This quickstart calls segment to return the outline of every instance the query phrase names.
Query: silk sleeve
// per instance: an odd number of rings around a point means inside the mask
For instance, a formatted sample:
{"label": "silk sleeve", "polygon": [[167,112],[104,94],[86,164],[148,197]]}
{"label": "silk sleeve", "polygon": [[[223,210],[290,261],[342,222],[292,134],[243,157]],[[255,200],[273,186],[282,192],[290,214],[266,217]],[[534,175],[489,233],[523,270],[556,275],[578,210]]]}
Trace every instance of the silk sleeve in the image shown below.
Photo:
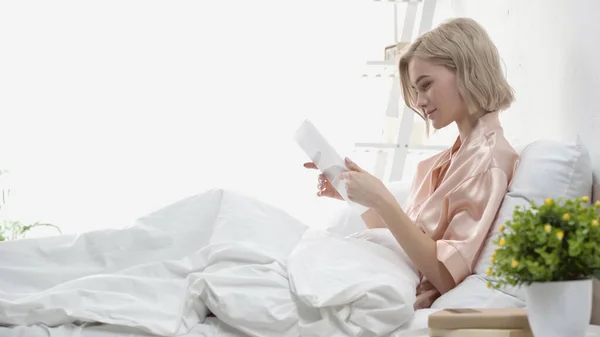
{"label": "silk sleeve", "polygon": [[449,217],[448,226],[441,240],[437,240],[437,257],[445,266],[452,276],[457,285],[473,272],[473,267],[495,219],[508,188],[508,180],[505,172],[498,168],[492,168],[466,180],[448,194],[444,201],[445,210],[441,213]]}

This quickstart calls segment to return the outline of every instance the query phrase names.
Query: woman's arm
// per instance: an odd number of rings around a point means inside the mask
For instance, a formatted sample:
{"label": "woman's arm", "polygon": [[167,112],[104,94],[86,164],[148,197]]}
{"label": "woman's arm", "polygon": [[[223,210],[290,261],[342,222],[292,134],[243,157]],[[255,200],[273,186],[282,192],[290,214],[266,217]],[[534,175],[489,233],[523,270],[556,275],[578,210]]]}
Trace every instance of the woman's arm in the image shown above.
{"label": "woman's arm", "polygon": [[370,209],[361,215],[362,218],[366,225],[368,229],[381,228],[387,228],[386,224],[378,213],[373,209]]}
{"label": "woman's arm", "polygon": [[420,272],[439,290],[442,294],[450,290],[455,286],[455,282],[452,276],[444,264],[438,260],[437,246],[436,242],[419,229],[411,220],[402,209],[398,203],[393,197],[388,196],[380,201],[373,209],[375,214],[381,219],[383,223],[390,231]]}
{"label": "woman's arm", "polygon": [[472,268],[485,241],[506,193],[509,180],[507,175],[501,168],[493,167],[464,180],[444,197],[444,202],[436,206],[431,205],[427,207],[445,207],[443,213],[450,217],[447,223],[428,224],[432,226],[443,226],[444,234],[442,239],[434,240],[420,230],[404,212],[392,194],[381,181],[347,159],[347,166],[352,171],[342,173],[341,177],[345,182],[349,199],[372,209],[377,213],[419,271],[443,294],[461,282],[472,272]]}
{"label": "woman's arm", "polygon": [[387,227],[419,271],[442,293],[446,292],[455,286],[454,278],[443,263],[438,260],[437,243],[416,227],[404,212],[393,195],[378,178],[374,177],[347,158],[345,162],[351,171],[342,173],[341,178],[345,181],[348,198],[371,209],[361,216],[369,228]]}
{"label": "woman's arm", "polygon": [[488,170],[475,175],[463,181],[450,193],[445,196],[444,201],[438,207],[445,207],[444,213],[450,217],[448,224],[444,224],[444,237],[436,241],[431,238],[419,229],[399,206],[393,197],[383,194],[373,206],[414,264],[442,294],[451,289],[469,275],[499,210],[507,190],[508,182],[508,176],[501,168],[493,167]]}

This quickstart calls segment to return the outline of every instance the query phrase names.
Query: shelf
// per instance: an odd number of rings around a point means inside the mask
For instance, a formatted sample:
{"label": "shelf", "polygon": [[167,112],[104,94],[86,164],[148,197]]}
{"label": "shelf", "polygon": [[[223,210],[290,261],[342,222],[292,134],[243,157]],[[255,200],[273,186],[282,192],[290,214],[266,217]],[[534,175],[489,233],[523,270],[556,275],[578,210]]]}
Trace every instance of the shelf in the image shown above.
{"label": "shelf", "polygon": [[377,143],[373,142],[375,143],[355,143],[355,147],[360,148],[380,149],[384,149],[401,148],[400,144],[392,143]]}
{"label": "shelf", "polygon": [[396,62],[392,61],[384,60],[382,61],[368,61],[365,63],[369,66],[388,67],[394,67],[396,66]]}
{"label": "shelf", "polygon": [[411,3],[411,2],[415,3],[419,3],[423,1],[424,0],[373,0],[374,2],[385,3]]}
{"label": "shelf", "polygon": [[385,77],[387,78],[392,77],[398,77],[398,70],[397,63],[393,61],[367,61],[366,64],[368,71],[365,71],[362,75],[362,77],[372,77],[376,78]]}
{"label": "shelf", "polygon": [[444,150],[448,148],[447,146],[435,145],[416,145],[418,144],[413,145],[403,146],[399,144],[395,143],[355,143],[355,148],[378,149],[392,149],[404,147],[408,147],[409,150]]}

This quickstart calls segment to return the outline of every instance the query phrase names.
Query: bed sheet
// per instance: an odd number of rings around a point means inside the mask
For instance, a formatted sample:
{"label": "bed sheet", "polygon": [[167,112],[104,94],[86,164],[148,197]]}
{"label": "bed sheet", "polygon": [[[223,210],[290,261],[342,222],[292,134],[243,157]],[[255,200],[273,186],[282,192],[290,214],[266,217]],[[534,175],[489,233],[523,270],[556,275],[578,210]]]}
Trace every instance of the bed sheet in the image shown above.
{"label": "bed sheet", "polygon": [[[436,301],[430,309],[413,312],[417,279],[414,269],[390,233],[371,231],[364,236],[342,237],[336,234],[310,231],[307,226],[283,211],[233,191],[212,190],[183,200],[142,218],[130,227],[122,230],[96,231],[77,236],[65,236],[4,242],[0,246],[0,326],[22,325],[14,328],[0,328],[0,337],[27,336],[91,337],[108,335],[121,337],[172,336],[257,336],[261,337],[314,336],[368,336],[419,337],[427,335],[427,318],[430,313],[445,307],[522,307],[520,300],[485,286],[485,281],[474,274]],[[221,320],[206,318],[209,311]],[[41,324],[57,328],[26,325]]]}
{"label": "bed sheet", "polygon": [[[36,326],[21,326],[12,328],[0,327],[0,337],[156,337],[156,335],[145,333],[129,328],[117,326],[103,325],[92,325],[94,324],[82,325],[67,324],[56,327]],[[247,337],[250,335],[244,334],[213,317],[208,317],[204,322],[193,327],[191,331],[178,337]],[[431,313],[440,309],[423,309],[415,312],[414,317],[400,329],[389,337],[428,337],[427,322],[427,318]]]}
{"label": "bed sheet", "polygon": [[[85,324],[81,325],[69,324],[65,324],[57,327],[37,326],[22,326],[10,328],[6,328],[0,327],[0,336],[3,337],[156,337],[156,335],[139,331],[139,330],[126,327],[95,324]],[[185,334],[180,335],[180,337],[246,337],[247,335],[241,333],[221,322],[217,318],[208,317],[202,324],[198,324]]]}
{"label": "bed sheet", "polygon": [[[82,331],[93,333],[109,327],[127,327],[134,331],[162,336],[208,335],[215,330],[213,319],[202,325],[209,310],[224,323],[247,335],[263,337],[312,336],[385,336],[397,330],[412,317],[417,279],[404,257],[385,247],[365,240],[340,237],[330,233],[309,231],[307,226],[283,211],[233,191],[212,190],[167,207],[145,217],[129,228],[118,230],[95,231],[77,236],[63,236],[0,243],[0,325],[11,326],[42,324],[61,327],[50,331],[57,335],[70,333],[75,336]],[[74,324],[96,322],[104,324],[81,329]],[[28,336],[48,330],[38,327],[23,335]],[[19,327],[4,332],[19,335]]]}

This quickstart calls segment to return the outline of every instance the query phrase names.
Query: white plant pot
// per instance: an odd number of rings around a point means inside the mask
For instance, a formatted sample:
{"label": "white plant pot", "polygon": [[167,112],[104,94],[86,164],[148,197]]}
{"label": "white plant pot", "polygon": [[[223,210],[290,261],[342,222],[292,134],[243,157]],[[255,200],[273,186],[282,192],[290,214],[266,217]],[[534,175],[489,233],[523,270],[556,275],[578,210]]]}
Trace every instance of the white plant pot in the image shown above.
{"label": "white plant pot", "polygon": [[535,337],[585,337],[587,329],[591,319],[592,301],[592,279],[587,280],[567,281],[555,282],[535,283],[525,288],[529,324]]}

